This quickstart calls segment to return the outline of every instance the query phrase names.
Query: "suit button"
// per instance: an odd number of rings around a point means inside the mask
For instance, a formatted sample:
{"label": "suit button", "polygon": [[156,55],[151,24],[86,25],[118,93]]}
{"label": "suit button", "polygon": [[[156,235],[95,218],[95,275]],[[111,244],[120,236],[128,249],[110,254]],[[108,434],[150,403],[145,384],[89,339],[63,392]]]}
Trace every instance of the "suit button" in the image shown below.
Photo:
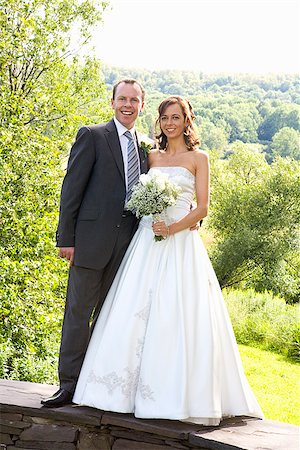
{"label": "suit button", "polygon": [[120,224],[117,224],[116,227],[119,228],[120,228]]}

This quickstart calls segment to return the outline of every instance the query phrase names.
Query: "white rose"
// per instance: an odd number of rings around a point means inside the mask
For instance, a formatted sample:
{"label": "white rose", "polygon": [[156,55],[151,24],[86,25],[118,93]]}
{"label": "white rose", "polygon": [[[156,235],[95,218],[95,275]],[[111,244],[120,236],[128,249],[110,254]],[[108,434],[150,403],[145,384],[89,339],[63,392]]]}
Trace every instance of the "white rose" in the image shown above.
{"label": "white rose", "polygon": [[146,174],[141,174],[139,180],[140,181],[142,185],[146,185],[149,180],[149,176]]}

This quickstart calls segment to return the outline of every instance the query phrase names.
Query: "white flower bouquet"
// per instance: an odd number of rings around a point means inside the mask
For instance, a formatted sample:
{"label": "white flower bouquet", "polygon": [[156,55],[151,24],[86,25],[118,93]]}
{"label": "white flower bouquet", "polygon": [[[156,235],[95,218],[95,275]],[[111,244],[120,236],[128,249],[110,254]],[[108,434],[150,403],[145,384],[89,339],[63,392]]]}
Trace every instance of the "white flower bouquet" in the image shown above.
{"label": "white flower bouquet", "polygon": [[[146,216],[152,215],[154,221],[160,220],[158,216],[168,207],[174,205],[178,196],[181,191],[181,187],[170,181],[168,175],[162,173],[158,171],[152,170],[150,174],[143,174],[141,175],[138,183],[134,186],[131,198],[127,204],[127,208],[133,211],[138,218]],[[155,240],[159,240],[163,239],[162,236],[155,236]]]}

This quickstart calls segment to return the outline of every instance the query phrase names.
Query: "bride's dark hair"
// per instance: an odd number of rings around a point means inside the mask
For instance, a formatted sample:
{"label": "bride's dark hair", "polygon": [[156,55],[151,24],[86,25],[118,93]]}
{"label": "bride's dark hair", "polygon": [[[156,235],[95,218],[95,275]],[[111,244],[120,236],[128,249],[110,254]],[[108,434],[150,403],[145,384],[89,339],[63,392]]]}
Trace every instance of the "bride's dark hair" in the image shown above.
{"label": "bride's dark hair", "polygon": [[[195,117],[192,107],[189,101],[179,96],[171,96],[160,103],[158,110],[159,116],[156,122],[156,129],[160,124],[160,120],[165,111],[168,106],[175,104],[179,104],[182,110],[186,124],[186,128],[184,132],[184,139],[188,150],[194,150],[200,144],[200,140],[195,129],[194,123]],[[156,136],[158,143],[159,149],[165,150],[167,146],[167,138],[160,127],[160,132]]]}

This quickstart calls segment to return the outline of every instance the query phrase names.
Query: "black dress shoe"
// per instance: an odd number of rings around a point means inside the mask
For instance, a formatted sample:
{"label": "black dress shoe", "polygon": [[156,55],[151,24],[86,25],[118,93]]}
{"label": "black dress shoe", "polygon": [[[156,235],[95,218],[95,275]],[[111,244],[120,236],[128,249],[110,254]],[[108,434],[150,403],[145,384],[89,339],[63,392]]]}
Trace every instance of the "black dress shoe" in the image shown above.
{"label": "black dress shoe", "polygon": [[48,408],[52,408],[59,407],[72,403],[73,394],[68,391],[64,389],[59,389],[53,396],[43,400],[41,400],[41,404],[44,406]]}

